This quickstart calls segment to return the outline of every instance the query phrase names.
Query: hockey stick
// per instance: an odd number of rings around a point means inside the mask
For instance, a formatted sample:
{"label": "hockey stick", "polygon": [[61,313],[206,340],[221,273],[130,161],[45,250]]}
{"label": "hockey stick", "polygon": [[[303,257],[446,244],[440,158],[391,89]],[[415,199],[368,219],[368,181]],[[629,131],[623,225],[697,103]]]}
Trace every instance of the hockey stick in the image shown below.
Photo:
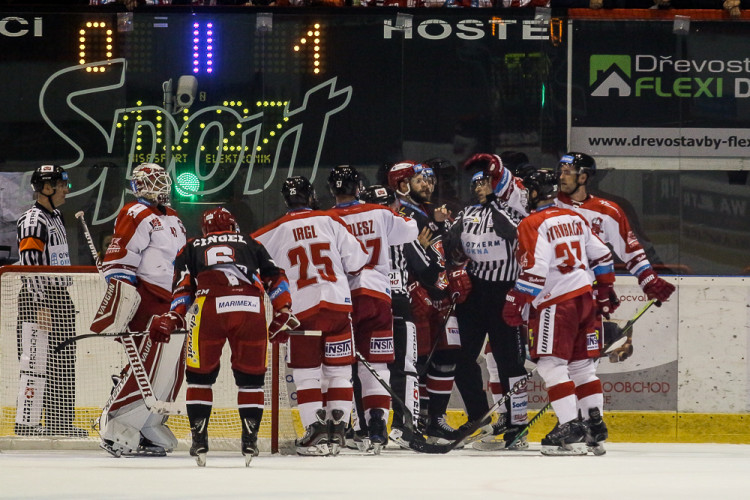
{"label": "hockey stick", "polygon": [[[111,338],[134,337],[149,335],[148,331],[142,332],[115,332],[98,334],[94,333],[84,334],[69,338],[57,345],[54,349],[55,352],[59,352],[69,345],[83,339],[96,337],[103,338]],[[322,336],[322,330],[289,330],[284,332],[291,336]],[[174,330],[171,335],[183,335],[188,333],[187,330]]]}
{"label": "hockey stick", "polygon": [[427,443],[415,429],[413,421],[414,417],[410,410],[403,401],[378,373],[374,368],[364,357],[360,352],[355,350],[355,354],[358,359],[380,384],[390,395],[392,400],[400,406],[404,411],[404,421],[405,429],[404,436],[409,445],[409,448],[416,452],[430,454],[444,454],[448,452],[452,449],[449,445],[440,445]]}
{"label": "hockey stick", "polygon": [[456,306],[456,302],[459,296],[459,292],[455,292],[451,297],[451,302],[441,326],[437,334],[427,358],[421,371],[417,372],[418,378],[422,378],[428,371],[430,363],[436,352],[444,331]]}
{"label": "hockey stick", "polygon": [[[604,348],[603,352],[600,358],[608,357],[613,351],[621,347],[627,340],[627,332],[631,330],[634,324],[657,300],[653,299],[646,304],[641,310],[637,312],[635,316],[628,321],[618,333],[618,337],[611,342],[608,346]],[[528,433],[530,429],[541,417],[545,413],[551,408],[551,402],[548,402],[525,426],[506,447],[506,449],[511,448]]]}
{"label": "hockey stick", "polygon": [[97,268],[101,274],[101,261],[88,228],[84,215],[84,211],[80,211],[75,214],[75,216],[79,221],[81,223],[85,239],[92,255],[95,264]]}

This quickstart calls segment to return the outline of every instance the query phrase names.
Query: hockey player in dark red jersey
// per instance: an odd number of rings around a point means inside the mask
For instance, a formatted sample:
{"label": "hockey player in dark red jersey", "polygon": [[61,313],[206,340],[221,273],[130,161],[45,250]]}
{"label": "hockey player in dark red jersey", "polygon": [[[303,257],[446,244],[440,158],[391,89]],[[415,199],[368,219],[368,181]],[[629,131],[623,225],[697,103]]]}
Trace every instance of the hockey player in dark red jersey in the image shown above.
{"label": "hockey player in dark red jersey", "polygon": [[[188,327],[186,356],[187,408],[192,434],[191,455],[196,457],[199,466],[205,466],[208,448],[208,424],[212,409],[213,385],[217,379],[223,346],[228,341],[232,354],[232,368],[238,391],[237,400],[242,427],[241,450],[248,466],[253,456],[258,456],[257,433],[263,415],[267,344],[267,336],[273,341],[283,339],[285,330],[300,325],[290,310],[291,298],[284,271],[277,266],[262,245],[247,235],[241,234],[233,215],[223,207],[204,211],[201,224],[203,237],[190,239],[176,256],[171,310],[153,320],[150,325],[150,337],[156,342],[168,341],[173,330]],[[266,316],[266,300],[271,300],[274,313],[269,325]]]}
{"label": "hockey player in dark red jersey", "polygon": [[[456,273],[441,272],[437,279],[428,281],[412,276],[409,288],[417,332],[419,359],[418,364],[424,374],[420,381],[421,412],[425,420],[424,433],[435,441],[457,439],[458,431],[447,423],[445,414],[454,383],[455,370],[460,344],[457,321],[451,306],[453,300],[463,300],[468,292],[466,272],[460,270]],[[444,207],[435,207],[429,202],[432,192],[429,179],[422,174],[423,165],[407,161],[394,164],[388,172],[388,183],[396,192],[401,205],[399,213],[416,220],[421,234],[426,231],[430,242],[426,254],[430,260],[445,268],[445,257],[443,249],[442,236],[445,232],[445,224],[451,213]],[[430,360],[432,346],[436,347]]]}

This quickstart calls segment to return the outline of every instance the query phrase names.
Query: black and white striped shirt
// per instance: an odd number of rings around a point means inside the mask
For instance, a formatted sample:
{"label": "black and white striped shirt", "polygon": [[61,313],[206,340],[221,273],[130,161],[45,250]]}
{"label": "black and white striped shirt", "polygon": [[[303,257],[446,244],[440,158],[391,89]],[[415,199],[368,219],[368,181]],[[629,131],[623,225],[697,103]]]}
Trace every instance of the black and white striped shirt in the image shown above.
{"label": "black and white striped shirt", "polygon": [[[19,247],[20,264],[35,266],[67,266],[71,264],[67,237],[63,218],[61,212],[56,208],[52,213],[39,203],[35,203],[33,207],[22,214],[17,223],[17,239]],[[45,290],[49,286],[66,287],[70,285],[70,278],[59,277],[45,278],[36,277],[33,281],[26,281],[27,286],[37,299],[43,299]]]}
{"label": "black and white striped shirt", "polygon": [[516,243],[515,231],[520,220],[520,216],[501,207],[495,201],[484,206],[480,205],[467,206],[459,215],[453,227],[453,232],[460,231],[460,242],[463,252],[469,259],[466,270],[469,274],[485,281],[513,281],[518,277],[519,267],[514,254]]}

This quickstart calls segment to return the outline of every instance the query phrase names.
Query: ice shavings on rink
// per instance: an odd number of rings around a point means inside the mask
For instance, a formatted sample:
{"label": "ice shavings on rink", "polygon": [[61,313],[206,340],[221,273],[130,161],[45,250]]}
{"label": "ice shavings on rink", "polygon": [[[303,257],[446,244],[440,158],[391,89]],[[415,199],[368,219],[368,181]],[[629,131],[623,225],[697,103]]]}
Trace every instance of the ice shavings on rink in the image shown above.
{"label": "ice shavings on rink", "polygon": [[187,452],[178,452],[166,458],[111,458],[102,451],[0,451],[0,498],[57,499],[61,498],[102,499],[157,498],[162,500],[254,498],[337,499],[482,499],[547,498],[556,500],[573,499],[671,499],[744,498],[748,490],[747,474],[750,469],[750,445],[702,444],[645,444],[607,443],[608,453],[602,457],[541,457],[536,443],[524,452],[481,452],[473,450],[459,450],[446,455],[421,455],[388,447],[380,456],[365,456],[345,451],[337,457],[258,456],[247,469],[240,453],[209,452],[207,467],[199,469]]}

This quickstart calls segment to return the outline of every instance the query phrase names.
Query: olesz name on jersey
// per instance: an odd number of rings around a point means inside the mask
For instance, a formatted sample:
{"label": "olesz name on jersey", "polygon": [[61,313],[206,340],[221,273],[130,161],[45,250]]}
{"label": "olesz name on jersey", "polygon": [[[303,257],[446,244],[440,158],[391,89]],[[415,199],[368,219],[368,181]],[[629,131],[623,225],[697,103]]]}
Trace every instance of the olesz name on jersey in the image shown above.
{"label": "olesz name on jersey", "polygon": [[9,37],[21,37],[32,33],[34,37],[43,37],[42,26],[42,17],[35,17],[32,22],[22,17],[11,16],[0,19],[0,36]]}
{"label": "olesz name on jersey", "polygon": [[415,26],[410,24],[403,27],[397,27],[392,20],[384,20],[384,39],[392,39],[396,33],[402,32],[404,39],[412,39],[416,36],[428,40],[441,40],[454,37],[464,40],[478,40],[489,37],[501,40],[507,40],[510,30],[515,37],[519,31],[522,40],[549,40],[549,22],[542,20],[521,20],[509,19],[486,21],[471,19],[466,19],[456,22],[451,22],[441,19],[426,19]]}

